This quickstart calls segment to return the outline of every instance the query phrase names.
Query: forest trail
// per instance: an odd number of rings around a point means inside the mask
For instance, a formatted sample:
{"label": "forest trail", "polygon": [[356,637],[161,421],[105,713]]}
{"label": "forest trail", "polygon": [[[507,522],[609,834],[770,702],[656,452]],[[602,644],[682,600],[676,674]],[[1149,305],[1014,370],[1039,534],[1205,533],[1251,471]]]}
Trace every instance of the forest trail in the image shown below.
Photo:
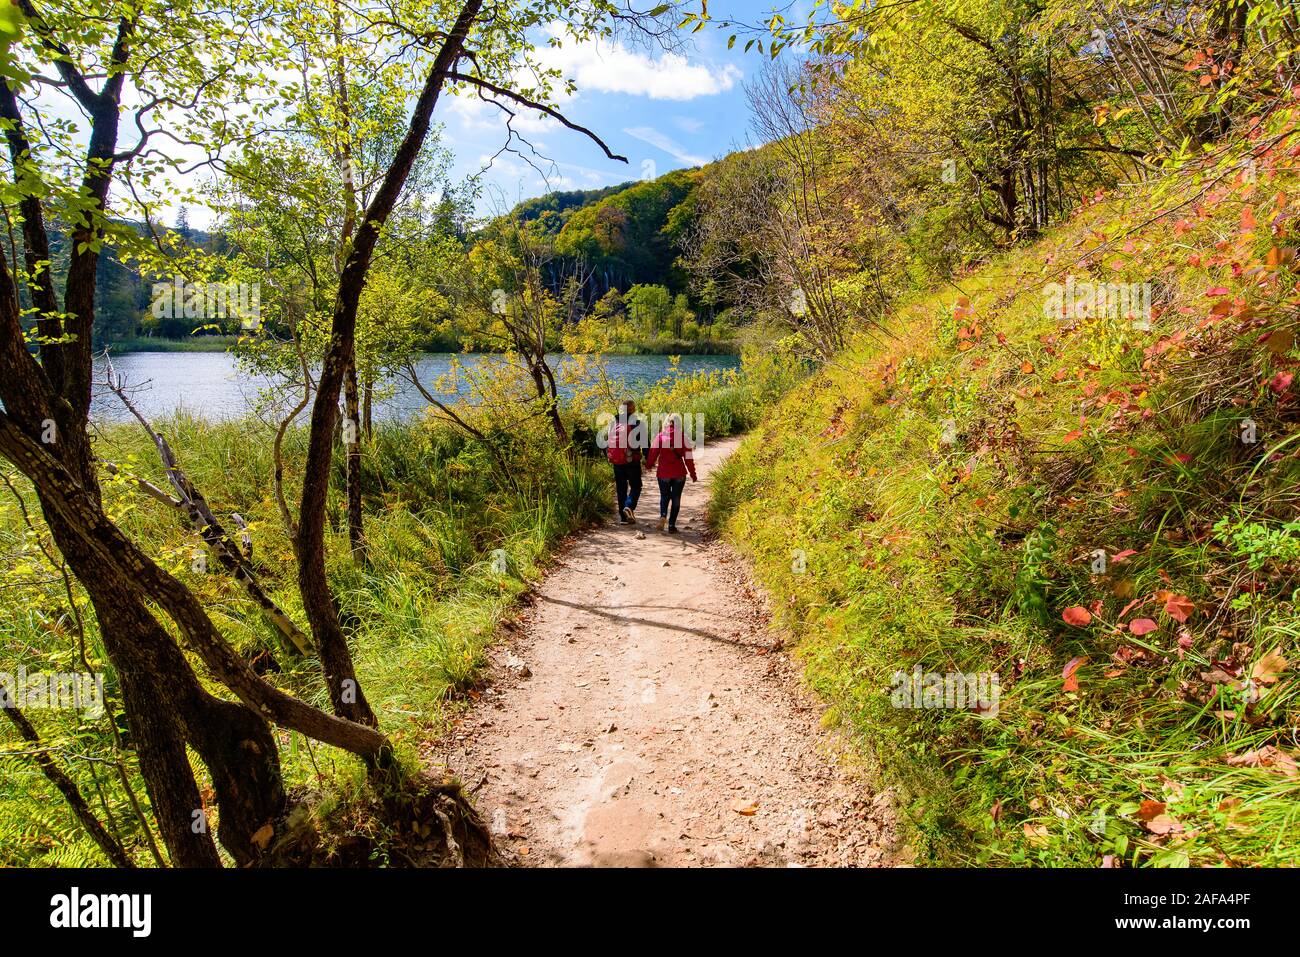
{"label": "forest trail", "polygon": [[761,600],[749,586],[740,560],[706,531],[707,478],[739,441],[730,439],[697,450],[700,483],[687,483],[677,537],[656,532],[658,492],[652,477],[645,485],[635,528],[610,521],[575,537],[558,559],[505,643],[495,648],[490,686],[428,758],[445,764],[467,784],[508,862],[525,866],[697,866],[876,865],[900,862],[889,794],[873,795],[857,771],[838,759],[836,741],[819,726],[820,708],[799,684],[797,667],[772,642]]}

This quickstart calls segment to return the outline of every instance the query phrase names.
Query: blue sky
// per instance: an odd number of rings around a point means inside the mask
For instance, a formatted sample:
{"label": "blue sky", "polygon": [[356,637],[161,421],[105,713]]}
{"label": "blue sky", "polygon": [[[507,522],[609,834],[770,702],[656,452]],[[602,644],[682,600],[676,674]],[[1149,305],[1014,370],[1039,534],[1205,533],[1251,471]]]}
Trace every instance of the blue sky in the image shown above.
{"label": "blue sky", "polygon": [[[542,172],[531,168],[521,156],[505,153],[497,156],[482,180],[487,188],[479,207],[486,213],[556,189],[591,189],[636,179],[655,177],[675,169],[700,165],[747,144],[749,120],[743,85],[766,59],[758,54],[725,49],[728,33],[709,27],[694,34],[682,33],[680,49],[670,52],[613,41],[542,50],[543,57],[577,82],[577,92],[558,105],[567,118],[596,132],[615,153],[627,156],[628,164],[607,159],[595,142],[533,111],[520,111],[513,126],[530,140],[540,155],[531,157]],[[443,143],[455,152],[454,180],[477,173],[506,142],[506,115],[471,95],[443,100],[436,115],[444,127]],[[769,5],[752,1],[710,5],[728,7],[756,20]]]}

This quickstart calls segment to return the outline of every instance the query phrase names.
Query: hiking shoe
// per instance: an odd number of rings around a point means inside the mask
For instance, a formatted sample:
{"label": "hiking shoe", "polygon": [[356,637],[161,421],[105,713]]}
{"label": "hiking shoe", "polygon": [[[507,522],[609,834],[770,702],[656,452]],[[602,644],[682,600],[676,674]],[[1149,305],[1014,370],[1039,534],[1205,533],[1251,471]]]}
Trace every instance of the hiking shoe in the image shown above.
{"label": "hiking shoe", "polygon": [[658,519],[657,526],[658,531],[663,532],[665,528],[667,520],[663,515]]}
{"label": "hiking shoe", "polygon": [[678,534],[678,529],[674,526],[669,526],[667,530],[668,534]]}
{"label": "hiking shoe", "polygon": [[625,507],[621,509],[620,518],[623,524],[633,523],[635,520],[634,512],[631,508]]}
{"label": "hiking shoe", "polygon": [[623,525],[629,524],[627,519],[621,515],[618,520],[618,524]]}

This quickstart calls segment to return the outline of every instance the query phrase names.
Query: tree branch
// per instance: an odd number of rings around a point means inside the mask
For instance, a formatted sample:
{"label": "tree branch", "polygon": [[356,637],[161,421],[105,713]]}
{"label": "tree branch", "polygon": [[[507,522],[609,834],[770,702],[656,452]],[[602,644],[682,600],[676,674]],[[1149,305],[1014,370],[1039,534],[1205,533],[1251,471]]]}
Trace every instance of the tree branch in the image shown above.
{"label": "tree branch", "polygon": [[627,163],[627,157],[613,152],[598,135],[588,128],[572,122],[554,108],[528,98],[521,94],[476,76],[455,72],[447,73],[448,80],[467,83],[508,99],[549,116],[568,128],[586,136],[598,145],[610,159]]}

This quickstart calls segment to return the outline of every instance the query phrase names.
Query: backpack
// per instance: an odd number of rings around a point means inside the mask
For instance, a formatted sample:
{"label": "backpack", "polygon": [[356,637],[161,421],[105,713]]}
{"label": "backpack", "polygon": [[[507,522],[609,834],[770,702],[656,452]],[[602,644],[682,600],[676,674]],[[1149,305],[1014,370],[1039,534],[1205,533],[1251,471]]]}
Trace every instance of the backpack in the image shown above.
{"label": "backpack", "polygon": [[617,465],[627,464],[629,460],[627,447],[628,441],[627,435],[628,431],[628,424],[625,420],[611,427],[608,436],[606,451],[608,461],[612,464]]}

